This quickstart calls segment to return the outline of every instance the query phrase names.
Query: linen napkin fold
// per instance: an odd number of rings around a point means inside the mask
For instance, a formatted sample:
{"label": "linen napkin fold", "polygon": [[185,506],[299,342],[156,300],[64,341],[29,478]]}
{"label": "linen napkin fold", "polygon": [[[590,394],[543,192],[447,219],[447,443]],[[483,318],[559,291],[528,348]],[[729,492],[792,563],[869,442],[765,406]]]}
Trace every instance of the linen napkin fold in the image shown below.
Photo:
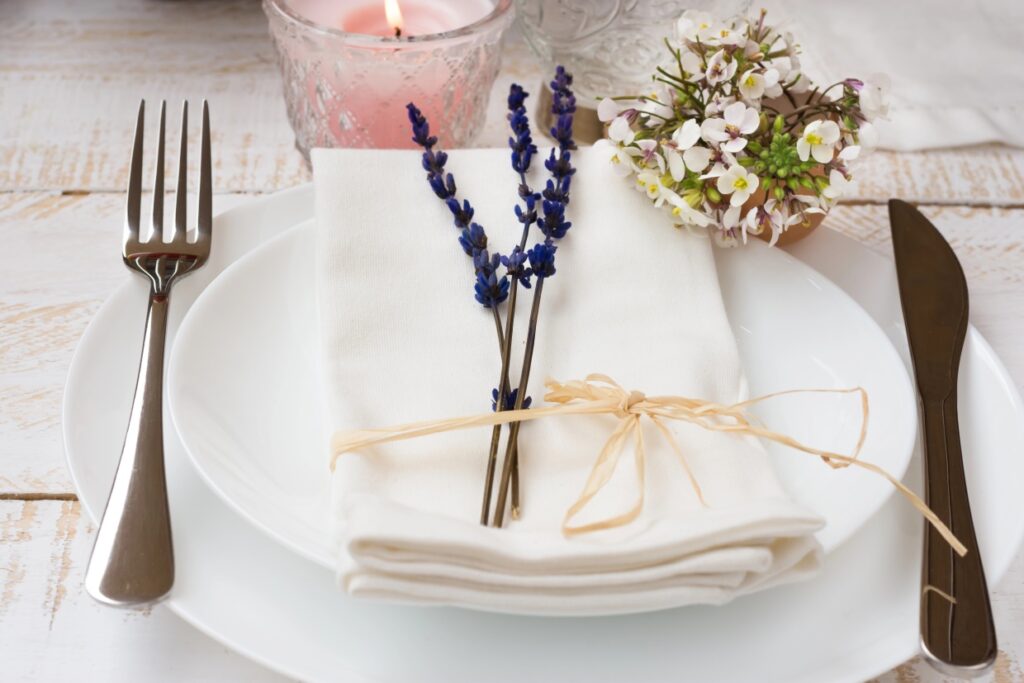
{"label": "linen napkin fold", "polygon": [[[553,417],[524,424],[520,435],[523,516],[498,530],[478,525],[490,429],[466,430],[375,447],[341,456],[332,475],[340,583],[352,595],[421,603],[437,603],[519,613],[577,615],[646,611],[696,603],[724,603],[739,595],[811,576],[821,565],[821,550],[813,535],[823,521],[787,498],[758,440],[670,423],[708,502],[700,504],[675,454],[652,425],[646,423],[646,504],[640,517],[627,526],[568,538],[561,534],[562,515],[578,495],[615,420],[608,416]],[[322,150],[313,150],[317,224],[317,280],[329,430],[372,428],[487,411],[499,376],[499,353],[492,314],[473,300],[472,263],[459,247],[448,209],[428,190],[416,151]],[[544,290],[530,390],[536,406],[543,402],[543,379],[577,380],[597,371],[650,395],[679,394],[728,404],[746,398],[746,385],[720,293],[710,239],[670,228],[664,217],[588,149],[580,149],[568,213],[574,225],[557,251],[557,272]],[[462,197],[470,198],[495,250],[508,252],[521,234],[513,213],[517,183],[504,150],[458,150],[448,158]],[[609,484],[575,521],[581,524],[626,510],[634,499],[639,481],[627,453]],[[521,289],[511,376],[517,378],[532,294]],[[543,188],[544,168],[539,162],[530,181]]]}

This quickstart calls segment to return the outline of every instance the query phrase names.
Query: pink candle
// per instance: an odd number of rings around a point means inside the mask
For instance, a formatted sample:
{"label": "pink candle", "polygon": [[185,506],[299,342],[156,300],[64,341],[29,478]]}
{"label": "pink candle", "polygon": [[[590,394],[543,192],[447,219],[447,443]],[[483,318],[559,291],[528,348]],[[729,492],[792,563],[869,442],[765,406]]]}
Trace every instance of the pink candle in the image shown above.
{"label": "pink candle", "polygon": [[451,31],[473,23],[487,15],[494,7],[493,1],[485,0],[352,0],[339,2],[335,0],[293,0],[289,4],[300,14],[314,23],[351,33],[389,37],[395,37],[395,28],[400,28],[402,37],[422,36]]}
{"label": "pink candle", "polygon": [[[434,133],[444,145],[465,144],[482,123],[485,105],[500,62],[500,36],[511,21],[511,0],[269,0],[272,33],[282,59],[287,94],[297,92],[291,84],[300,84],[304,97],[289,100],[289,116],[296,130],[300,150],[318,146],[405,148],[413,146],[405,105],[413,101],[431,121]],[[292,25],[292,30],[274,29],[279,16],[283,26]],[[308,31],[308,39],[298,37]]]}

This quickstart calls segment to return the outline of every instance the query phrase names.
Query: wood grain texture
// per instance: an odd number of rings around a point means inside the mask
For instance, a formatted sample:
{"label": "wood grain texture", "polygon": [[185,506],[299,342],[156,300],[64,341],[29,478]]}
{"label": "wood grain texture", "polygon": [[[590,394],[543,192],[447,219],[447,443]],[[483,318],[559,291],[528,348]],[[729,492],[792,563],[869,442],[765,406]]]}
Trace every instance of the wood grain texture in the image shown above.
{"label": "wood grain texture", "polygon": [[254,683],[285,680],[217,644],[160,606],[144,611],[117,610],[98,605],[81,590],[94,532],[76,501],[4,501],[0,503],[0,651],[3,657],[2,679],[6,681],[199,681],[212,683],[222,681],[250,681]]}
{"label": "wood grain texture", "polygon": [[[124,199],[118,194],[11,193],[0,193],[0,359],[0,493],[69,493],[73,491],[64,463],[60,426],[60,408],[65,378],[75,346],[98,307],[120,283],[133,276],[123,265],[120,255],[120,235]],[[224,210],[250,198],[244,195],[215,195],[215,210]],[[139,325],[143,324],[144,312],[140,310]]]}
{"label": "wood grain texture", "polygon": [[[217,192],[267,192],[295,185],[309,178],[288,126],[275,59],[259,3],[254,0],[179,1],[97,0],[85,3],[68,0],[8,0],[0,5],[0,176],[0,190],[121,190],[125,185],[131,132],[139,99],[168,99],[174,108],[183,98],[211,99]],[[896,195],[912,201],[1024,205],[1024,151],[994,146],[965,149],[898,154],[878,152],[865,158],[859,172],[859,197],[877,202]],[[502,76],[495,85],[487,125],[478,142],[478,146],[503,146],[507,137],[501,109],[508,83],[514,79],[533,89],[547,76],[520,39],[507,42]]]}
{"label": "wood grain texture", "polygon": [[[94,533],[83,518],[64,467],[59,420],[64,378],[76,343],[103,300],[128,276],[118,257],[120,223],[132,126],[139,99],[168,99],[173,111],[180,99],[211,99],[217,210],[223,210],[252,197],[308,181],[309,173],[293,146],[272,49],[258,0],[8,0],[0,4],[0,644],[4,680],[46,681],[79,678],[116,681],[282,680],[215,643],[159,607],[144,612],[124,612],[96,606],[82,591],[82,574]],[[855,200],[836,209],[826,223],[885,254],[891,246],[883,201],[892,195],[926,203],[923,210],[949,238],[964,264],[971,290],[972,319],[999,352],[1019,387],[1024,378],[1024,215],[1024,151],[988,146],[907,154],[876,152],[862,160]],[[998,683],[1024,683],[1024,556],[1020,556],[993,594],[1002,651],[992,679]],[[502,146],[506,139],[502,96],[513,79],[535,89],[543,73],[520,39],[512,38],[506,46],[504,66],[495,88],[479,146]],[[878,679],[884,683],[936,683],[946,680],[917,659]],[[198,138],[195,116],[189,135]]]}

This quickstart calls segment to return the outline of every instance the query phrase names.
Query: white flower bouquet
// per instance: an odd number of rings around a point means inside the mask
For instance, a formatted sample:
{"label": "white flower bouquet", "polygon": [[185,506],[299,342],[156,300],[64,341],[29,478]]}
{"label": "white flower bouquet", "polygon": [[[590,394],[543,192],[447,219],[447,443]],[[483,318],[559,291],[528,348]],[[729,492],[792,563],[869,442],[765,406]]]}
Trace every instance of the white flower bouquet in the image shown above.
{"label": "white flower bouquet", "polygon": [[653,75],[653,88],[646,94],[607,98],[601,102],[597,114],[607,125],[606,138],[597,142],[623,177],[635,177],[636,188],[670,213],[676,226],[709,229],[719,244],[732,245],[746,241],[748,234],[764,236],[773,245],[790,226],[816,224],[849,187],[852,177],[848,164],[873,140],[872,119],[885,116],[887,80],[880,76],[867,82],[852,77],[823,88],[815,86],[800,70],[799,49],[792,37],[766,24],[764,10],[756,17],[717,21],[705,13],[688,11],[678,20],[676,41],[665,41],[672,60]]}

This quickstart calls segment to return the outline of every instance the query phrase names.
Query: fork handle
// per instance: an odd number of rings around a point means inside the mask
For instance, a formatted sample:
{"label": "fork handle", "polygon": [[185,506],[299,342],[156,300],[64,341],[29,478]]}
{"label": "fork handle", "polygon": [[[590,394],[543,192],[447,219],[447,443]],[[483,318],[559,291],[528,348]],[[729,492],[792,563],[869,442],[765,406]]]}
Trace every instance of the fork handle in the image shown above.
{"label": "fork handle", "polygon": [[127,432],[117,470],[86,572],[85,587],[92,597],[103,603],[116,606],[134,606],[158,601],[170,591],[174,578],[173,552],[164,465],[162,397],[164,353],[170,291],[158,292],[151,290],[137,382]]}
{"label": "fork handle", "polygon": [[931,525],[926,525],[924,543],[921,606],[921,646],[927,660],[936,668],[956,676],[973,676],[983,674],[993,665],[997,652],[995,630],[984,572],[970,510],[960,441],[956,395],[955,390],[944,398],[924,401],[924,419],[926,491],[927,504],[969,550],[963,558],[957,555]]}

